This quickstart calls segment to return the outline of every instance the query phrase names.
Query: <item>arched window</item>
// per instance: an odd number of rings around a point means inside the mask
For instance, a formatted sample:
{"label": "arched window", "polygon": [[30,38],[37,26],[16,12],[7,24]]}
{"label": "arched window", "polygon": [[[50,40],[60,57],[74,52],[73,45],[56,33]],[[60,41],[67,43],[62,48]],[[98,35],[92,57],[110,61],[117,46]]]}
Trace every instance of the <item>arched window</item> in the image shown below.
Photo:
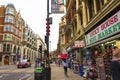
{"label": "arched window", "polygon": [[7,44],[7,51],[10,51],[10,44]]}
{"label": "arched window", "polygon": [[4,44],[3,47],[3,52],[7,51],[6,50],[6,44]]}

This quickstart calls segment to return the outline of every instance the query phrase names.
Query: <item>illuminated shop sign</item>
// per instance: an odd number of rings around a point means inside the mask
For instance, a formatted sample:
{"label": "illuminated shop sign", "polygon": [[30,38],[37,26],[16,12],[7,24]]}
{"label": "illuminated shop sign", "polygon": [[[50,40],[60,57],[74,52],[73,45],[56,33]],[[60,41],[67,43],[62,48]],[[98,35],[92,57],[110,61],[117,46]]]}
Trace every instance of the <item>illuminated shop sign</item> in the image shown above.
{"label": "illuminated shop sign", "polygon": [[86,44],[87,45],[88,45],[95,42],[105,38],[114,34],[120,32],[120,11],[118,12],[114,15],[101,24],[89,33],[85,36]]}

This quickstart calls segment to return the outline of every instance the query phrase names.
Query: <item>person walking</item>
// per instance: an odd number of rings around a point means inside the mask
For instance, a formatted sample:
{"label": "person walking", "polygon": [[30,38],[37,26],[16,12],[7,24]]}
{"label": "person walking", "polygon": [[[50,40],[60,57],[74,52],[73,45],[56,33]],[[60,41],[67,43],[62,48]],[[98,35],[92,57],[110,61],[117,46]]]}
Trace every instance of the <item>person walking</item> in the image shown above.
{"label": "person walking", "polygon": [[120,51],[118,47],[116,46],[112,49],[113,57],[111,61],[110,68],[113,80],[120,80],[120,58],[119,60],[120,56]]}
{"label": "person walking", "polygon": [[68,75],[67,76],[68,67],[68,61],[65,59],[63,59],[62,64],[64,68],[64,73],[67,77]]}

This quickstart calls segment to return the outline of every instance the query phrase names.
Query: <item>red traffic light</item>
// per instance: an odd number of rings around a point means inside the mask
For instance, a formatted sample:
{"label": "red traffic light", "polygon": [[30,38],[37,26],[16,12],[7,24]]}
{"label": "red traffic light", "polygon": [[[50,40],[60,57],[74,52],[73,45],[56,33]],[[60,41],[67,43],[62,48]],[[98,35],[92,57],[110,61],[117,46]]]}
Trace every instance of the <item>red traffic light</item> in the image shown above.
{"label": "red traffic light", "polygon": [[47,26],[46,29],[46,35],[48,35],[49,37],[50,33],[50,26]]}

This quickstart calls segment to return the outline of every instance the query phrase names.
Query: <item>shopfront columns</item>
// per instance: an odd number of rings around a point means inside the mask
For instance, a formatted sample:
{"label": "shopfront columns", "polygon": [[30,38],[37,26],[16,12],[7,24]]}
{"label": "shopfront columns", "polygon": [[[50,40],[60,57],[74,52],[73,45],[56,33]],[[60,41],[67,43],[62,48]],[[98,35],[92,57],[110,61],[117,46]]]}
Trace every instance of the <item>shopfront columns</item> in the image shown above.
{"label": "shopfront columns", "polygon": [[84,28],[86,26],[87,22],[87,15],[85,14],[87,14],[86,10],[86,6],[85,1],[82,1],[82,6],[83,6],[82,10],[83,14],[83,22]]}
{"label": "shopfront columns", "polygon": [[94,1],[94,11],[96,15],[97,11],[97,3],[96,5],[97,1],[95,0]]}
{"label": "shopfront columns", "polygon": [[104,1],[105,5],[108,1],[109,0],[104,0],[105,2]]}

